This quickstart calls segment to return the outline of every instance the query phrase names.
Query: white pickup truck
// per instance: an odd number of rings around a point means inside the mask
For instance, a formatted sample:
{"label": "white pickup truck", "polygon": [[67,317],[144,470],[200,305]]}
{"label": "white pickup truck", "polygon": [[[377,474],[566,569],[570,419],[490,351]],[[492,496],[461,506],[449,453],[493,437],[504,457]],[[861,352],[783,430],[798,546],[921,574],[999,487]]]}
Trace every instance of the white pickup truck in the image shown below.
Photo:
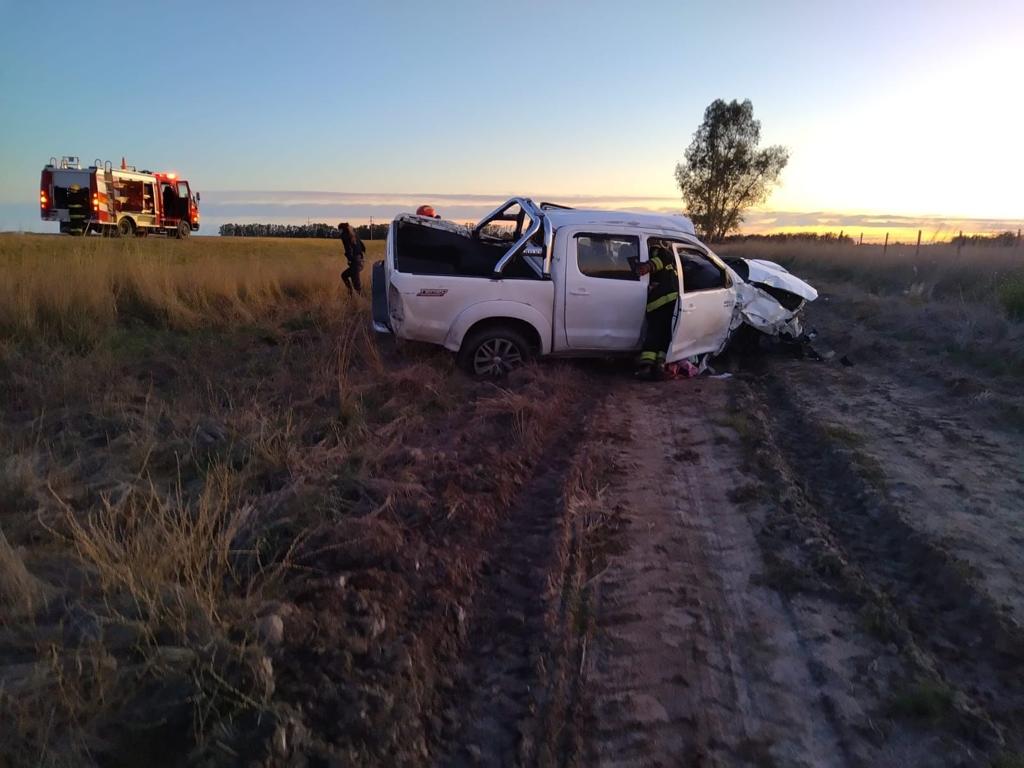
{"label": "white pickup truck", "polygon": [[816,290],[773,262],[739,259],[724,262],[696,237],[692,223],[686,217],[599,210],[580,210],[513,197],[472,227],[403,213],[390,224],[385,258],[373,267],[373,320],[375,330],[411,340],[438,344],[458,353],[459,363],[476,376],[501,376],[533,356],[604,356],[638,351],[642,339],[648,279],[634,265],[647,261],[651,247],[661,244],[675,254],[681,289],[667,362],[720,351],[743,322],[765,333],[798,337],[801,333],[798,314],[805,302],[817,298]]}

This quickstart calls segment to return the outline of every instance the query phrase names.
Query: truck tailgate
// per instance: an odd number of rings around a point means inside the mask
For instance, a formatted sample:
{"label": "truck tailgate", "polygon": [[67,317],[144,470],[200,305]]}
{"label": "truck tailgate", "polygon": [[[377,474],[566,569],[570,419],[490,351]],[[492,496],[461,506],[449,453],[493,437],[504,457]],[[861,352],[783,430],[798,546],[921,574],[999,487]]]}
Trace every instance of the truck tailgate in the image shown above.
{"label": "truck tailgate", "polygon": [[385,272],[385,265],[383,259],[374,263],[372,270],[371,290],[372,304],[372,318],[374,330],[380,333],[391,333],[388,305],[388,289]]}

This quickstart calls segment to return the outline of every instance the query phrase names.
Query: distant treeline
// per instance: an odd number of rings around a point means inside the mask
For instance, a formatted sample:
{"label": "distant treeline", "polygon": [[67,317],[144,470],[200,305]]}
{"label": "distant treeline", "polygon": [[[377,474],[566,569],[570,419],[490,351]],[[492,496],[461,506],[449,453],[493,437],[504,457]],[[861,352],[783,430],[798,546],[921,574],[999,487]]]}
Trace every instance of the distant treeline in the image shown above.
{"label": "distant treeline", "polygon": [[[340,233],[336,226],[325,223],[311,223],[303,225],[261,224],[254,223],[247,224],[226,223],[219,227],[219,235],[226,237],[274,237],[297,238],[322,238],[335,239],[340,238]],[[371,237],[370,225],[359,225],[353,228],[361,239],[384,239],[387,233],[388,224],[373,224]]]}
{"label": "distant treeline", "polygon": [[[760,234],[740,234],[730,235],[725,238],[725,242],[804,242],[830,244],[851,244],[855,242],[854,238],[842,232],[838,233],[825,233],[794,232],[790,233]],[[1005,231],[1001,233],[986,235],[969,235],[955,236],[948,243],[955,245],[983,245],[1011,247],[1020,244],[1021,240],[1020,232]]]}
{"label": "distant treeline", "polygon": [[981,235],[959,236],[952,238],[950,242],[955,245],[990,245],[1010,247],[1020,244],[1021,240],[1020,230],[1016,233],[1010,231],[1006,231],[1001,233],[990,235]]}
{"label": "distant treeline", "polygon": [[724,238],[725,242],[742,242],[753,241],[776,242],[801,242],[824,243],[853,243],[855,239],[841,232],[839,234],[829,233],[794,232],[793,233],[757,234],[739,234],[729,235]]}

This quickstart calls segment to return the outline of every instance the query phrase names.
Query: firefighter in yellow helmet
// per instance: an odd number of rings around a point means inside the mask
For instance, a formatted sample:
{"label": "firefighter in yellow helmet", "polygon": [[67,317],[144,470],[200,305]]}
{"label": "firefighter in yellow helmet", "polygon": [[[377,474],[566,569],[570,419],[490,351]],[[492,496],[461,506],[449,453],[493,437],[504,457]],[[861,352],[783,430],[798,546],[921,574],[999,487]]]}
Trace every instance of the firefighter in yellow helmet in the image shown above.
{"label": "firefighter in yellow helmet", "polygon": [[674,255],[669,248],[662,244],[650,244],[649,261],[639,264],[637,268],[641,275],[650,274],[646,307],[646,326],[636,375],[641,378],[655,380],[662,378],[667,351],[671,342],[674,316],[679,296],[679,282]]}

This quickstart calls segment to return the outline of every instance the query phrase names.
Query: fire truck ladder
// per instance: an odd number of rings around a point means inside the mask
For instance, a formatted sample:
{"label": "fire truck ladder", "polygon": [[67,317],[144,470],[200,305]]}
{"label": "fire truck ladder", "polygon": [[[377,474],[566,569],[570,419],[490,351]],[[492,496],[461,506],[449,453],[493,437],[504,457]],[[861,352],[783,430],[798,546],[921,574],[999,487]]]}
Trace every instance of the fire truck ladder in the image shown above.
{"label": "fire truck ladder", "polygon": [[103,166],[104,170],[104,179],[107,192],[106,201],[109,220],[116,225],[117,221],[116,210],[117,187],[112,170],[112,165],[110,161],[106,161]]}

